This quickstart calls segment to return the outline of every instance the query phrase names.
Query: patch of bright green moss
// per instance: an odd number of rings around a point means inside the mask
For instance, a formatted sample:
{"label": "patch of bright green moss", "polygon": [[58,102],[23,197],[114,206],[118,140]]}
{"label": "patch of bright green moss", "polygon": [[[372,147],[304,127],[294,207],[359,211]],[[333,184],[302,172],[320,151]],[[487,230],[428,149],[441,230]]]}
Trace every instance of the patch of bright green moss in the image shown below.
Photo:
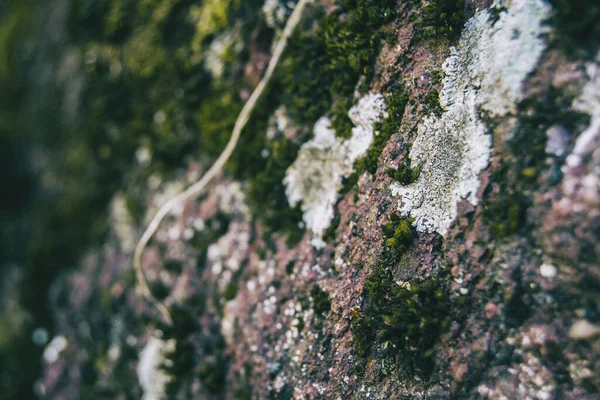
{"label": "patch of bright green moss", "polygon": [[405,252],[412,244],[416,235],[416,231],[412,224],[414,219],[407,217],[400,217],[393,213],[390,217],[390,222],[382,226],[382,233],[385,239],[385,245],[401,253]]}

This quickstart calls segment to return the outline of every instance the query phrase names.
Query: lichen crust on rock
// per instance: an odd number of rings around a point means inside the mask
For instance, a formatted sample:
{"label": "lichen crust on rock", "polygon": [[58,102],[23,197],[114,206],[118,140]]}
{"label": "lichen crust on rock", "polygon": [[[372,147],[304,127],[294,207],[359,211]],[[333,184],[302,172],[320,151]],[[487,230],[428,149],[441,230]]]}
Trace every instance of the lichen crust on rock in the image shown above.
{"label": "lichen crust on rock", "polygon": [[504,117],[515,111],[516,105],[521,96],[521,84],[535,67],[545,47],[541,36],[546,30],[542,22],[549,16],[550,7],[542,1],[537,0],[526,2],[513,2],[506,11],[500,12],[499,20],[493,23],[491,13],[487,10],[480,11],[467,22],[458,46],[450,48],[450,55],[445,61],[443,67],[445,75],[439,101],[444,110],[441,116],[431,115],[425,117],[417,129],[417,137],[413,144],[409,155],[413,165],[422,168],[418,181],[406,186],[395,183],[390,188],[394,196],[401,196],[398,208],[402,215],[414,218],[414,224],[418,231],[435,231],[444,236],[457,216],[457,204],[464,198],[474,205],[478,204],[477,191],[480,185],[479,174],[488,166],[492,141],[480,113],[485,112],[491,117]]}
{"label": "lichen crust on rock", "polygon": [[321,117],[314,126],[314,137],[302,146],[295,161],[287,171],[284,181],[288,202],[292,207],[302,201],[303,219],[307,227],[317,237],[321,237],[333,219],[334,209],[342,183],[342,178],[349,176],[353,171],[354,162],[366,153],[372,142],[375,134],[374,125],[383,117],[387,117],[386,104],[383,96],[378,93],[369,93],[360,99],[357,104],[350,109],[348,115],[355,126],[352,130],[351,138],[344,140],[336,137],[329,118]]}

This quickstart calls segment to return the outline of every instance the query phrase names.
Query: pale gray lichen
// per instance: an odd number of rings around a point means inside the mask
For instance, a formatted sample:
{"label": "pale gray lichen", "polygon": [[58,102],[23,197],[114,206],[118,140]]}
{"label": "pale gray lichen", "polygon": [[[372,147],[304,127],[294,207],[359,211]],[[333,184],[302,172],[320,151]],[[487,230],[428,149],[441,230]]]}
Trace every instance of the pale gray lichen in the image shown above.
{"label": "pale gray lichen", "polygon": [[578,111],[588,114],[591,118],[590,125],[585,131],[581,133],[577,139],[573,150],[566,160],[566,168],[573,168],[579,167],[585,158],[598,148],[592,144],[599,141],[600,133],[600,65],[595,63],[589,63],[586,67],[586,71],[589,81],[584,87],[582,93],[577,97],[573,103],[573,108]]}
{"label": "pale gray lichen", "polygon": [[451,48],[451,54],[442,65],[445,75],[439,101],[444,110],[441,116],[426,116],[418,128],[418,134],[409,155],[413,165],[422,168],[418,181],[406,187],[394,182],[391,187],[392,195],[401,196],[399,210],[402,215],[414,217],[417,231],[435,231],[444,236],[456,217],[458,201],[466,199],[475,206],[478,202],[476,193],[480,185],[479,175],[488,165],[492,139],[479,115],[481,108],[494,117],[504,116],[514,111],[517,102],[521,97],[521,83],[534,68],[545,46],[540,36],[546,29],[542,24],[549,14],[549,7],[541,0],[527,1],[513,1],[506,11],[501,12],[498,20],[494,25],[489,10],[480,11],[467,22],[458,46]]}
{"label": "pale gray lichen", "polygon": [[165,341],[155,336],[151,336],[141,353],[137,369],[138,380],[143,391],[143,400],[160,400],[166,398],[165,389],[171,378],[167,375],[162,367],[167,363],[165,356],[169,352],[174,351],[176,343],[174,339]]}
{"label": "pale gray lichen", "polygon": [[365,154],[372,142],[374,134],[374,124],[383,117],[387,117],[385,101],[382,95],[370,93],[359,100],[358,104],[351,108],[348,114],[355,126],[352,130],[352,137],[345,140],[336,137],[335,132],[331,127],[331,121],[326,117],[319,118],[314,127],[314,137],[302,146],[294,163],[288,168],[284,180],[288,202],[292,207],[302,201],[303,220],[317,238],[321,237],[333,218],[335,204],[342,185],[342,178],[350,175],[353,171],[353,164],[357,159]]}

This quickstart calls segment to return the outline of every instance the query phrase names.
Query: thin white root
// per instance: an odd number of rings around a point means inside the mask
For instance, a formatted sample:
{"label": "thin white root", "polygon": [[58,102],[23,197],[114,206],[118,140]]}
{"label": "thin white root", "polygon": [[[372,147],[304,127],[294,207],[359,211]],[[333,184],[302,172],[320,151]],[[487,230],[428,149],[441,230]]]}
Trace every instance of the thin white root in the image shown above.
{"label": "thin white root", "polygon": [[265,74],[243,107],[236,121],[230,138],[225,148],[215,162],[202,178],[184,191],[171,198],[164,204],[160,208],[147,227],[136,246],[133,257],[133,264],[136,275],[137,284],[143,295],[159,312],[166,324],[172,325],[172,319],[168,308],[153,296],[148,286],[141,263],[141,256],[145,247],[158,228],[164,217],[177,205],[193,197],[197,196],[223,167],[230,157],[237,144],[242,131],[246,124],[258,100],[269,82],[290,37],[301,19],[303,9],[310,0],[299,0],[288,20],[280,37],[276,44]]}

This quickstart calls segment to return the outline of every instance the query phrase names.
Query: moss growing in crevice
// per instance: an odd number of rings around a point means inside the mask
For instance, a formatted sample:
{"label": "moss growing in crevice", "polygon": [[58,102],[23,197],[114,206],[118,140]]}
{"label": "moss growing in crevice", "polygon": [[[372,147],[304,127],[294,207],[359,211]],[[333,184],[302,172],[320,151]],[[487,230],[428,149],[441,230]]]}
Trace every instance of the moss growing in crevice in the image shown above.
{"label": "moss growing in crevice", "polygon": [[414,219],[407,217],[400,217],[396,214],[392,214],[389,222],[381,227],[383,236],[385,239],[385,246],[391,249],[393,249],[400,253],[406,252],[412,244],[416,235],[416,231],[412,224]]}
{"label": "moss growing in crevice", "polygon": [[364,288],[365,303],[359,315],[353,322],[354,345],[359,355],[364,358],[369,356],[376,348],[384,359],[392,359],[402,376],[413,376],[429,377],[434,367],[435,347],[438,343],[442,334],[449,328],[449,295],[445,284],[438,278],[412,281],[397,285],[385,260],[376,266],[366,282]]}
{"label": "moss growing in crevice", "polygon": [[396,181],[403,185],[408,185],[418,180],[421,170],[419,167],[411,168],[411,163],[409,158],[404,162],[400,163],[396,169],[392,168],[388,168],[386,171],[386,174]]}
{"label": "moss growing in crevice", "polygon": [[326,242],[332,242],[335,238],[336,231],[339,226],[341,219],[341,215],[334,209],[336,213],[329,226],[326,230],[323,239]]}
{"label": "moss growing in crevice", "polygon": [[310,294],[313,303],[313,307],[315,314],[320,315],[327,314],[330,310],[331,306],[331,302],[327,293],[322,290],[318,285],[314,285],[311,289]]}
{"label": "moss growing in crevice", "polygon": [[439,91],[436,89],[431,89],[424,97],[421,101],[421,103],[424,107],[425,112],[433,114],[438,117],[440,117],[443,111],[442,107],[439,100]]}

